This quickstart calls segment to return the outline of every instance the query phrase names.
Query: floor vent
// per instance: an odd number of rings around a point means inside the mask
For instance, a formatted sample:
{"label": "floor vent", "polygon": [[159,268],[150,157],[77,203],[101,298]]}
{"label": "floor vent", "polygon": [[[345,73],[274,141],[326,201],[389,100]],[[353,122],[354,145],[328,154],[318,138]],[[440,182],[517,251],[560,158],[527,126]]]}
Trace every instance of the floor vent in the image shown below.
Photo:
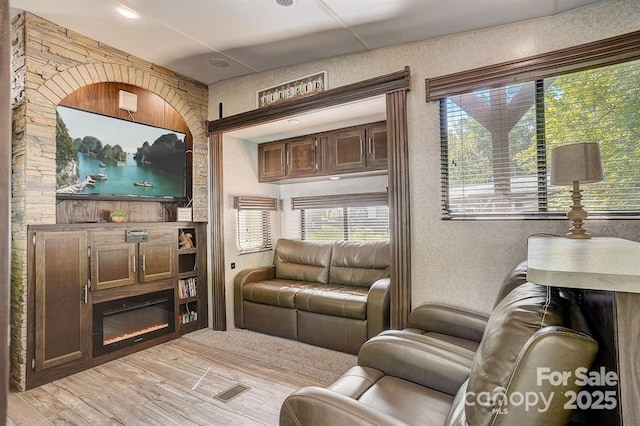
{"label": "floor vent", "polygon": [[247,385],[237,384],[230,388],[216,395],[215,394],[215,398],[226,403],[236,397],[240,394],[250,389]]}

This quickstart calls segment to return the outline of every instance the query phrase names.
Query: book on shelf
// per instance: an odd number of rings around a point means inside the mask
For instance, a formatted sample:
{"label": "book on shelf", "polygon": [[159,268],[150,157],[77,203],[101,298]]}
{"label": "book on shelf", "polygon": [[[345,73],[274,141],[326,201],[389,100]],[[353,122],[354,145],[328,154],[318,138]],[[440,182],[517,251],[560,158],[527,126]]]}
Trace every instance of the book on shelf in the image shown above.
{"label": "book on shelf", "polygon": [[197,278],[193,277],[192,278],[178,279],[178,289],[179,297],[182,299],[193,297],[197,297]]}

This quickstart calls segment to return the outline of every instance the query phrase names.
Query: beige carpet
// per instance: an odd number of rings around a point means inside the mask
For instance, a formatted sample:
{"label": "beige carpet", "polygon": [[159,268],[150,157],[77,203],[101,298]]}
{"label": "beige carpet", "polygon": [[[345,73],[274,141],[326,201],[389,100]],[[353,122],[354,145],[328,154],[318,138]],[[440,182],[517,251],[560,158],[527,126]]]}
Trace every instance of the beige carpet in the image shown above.
{"label": "beige carpet", "polygon": [[323,382],[328,384],[333,382],[346,371],[357,363],[356,356],[277,337],[241,329],[235,329],[228,331],[215,331],[207,329],[185,334],[182,338],[190,339],[205,345],[230,352],[255,361],[261,365],[282,371],[295,372]]}

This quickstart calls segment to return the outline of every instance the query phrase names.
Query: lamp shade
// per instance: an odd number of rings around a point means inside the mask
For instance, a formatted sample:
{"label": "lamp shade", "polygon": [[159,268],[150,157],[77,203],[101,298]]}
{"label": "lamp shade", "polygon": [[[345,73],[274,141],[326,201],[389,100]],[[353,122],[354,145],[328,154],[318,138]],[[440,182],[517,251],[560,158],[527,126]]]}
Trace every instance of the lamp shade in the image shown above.
{"label": "lamp shade", "polygon": [[553,149],[551,153],[551,185],[570,185],[576,181],[583,183],[589,183],[601,181],[603,176],[599,146],[597,143],[575,143],[577,144],[564,145]]}

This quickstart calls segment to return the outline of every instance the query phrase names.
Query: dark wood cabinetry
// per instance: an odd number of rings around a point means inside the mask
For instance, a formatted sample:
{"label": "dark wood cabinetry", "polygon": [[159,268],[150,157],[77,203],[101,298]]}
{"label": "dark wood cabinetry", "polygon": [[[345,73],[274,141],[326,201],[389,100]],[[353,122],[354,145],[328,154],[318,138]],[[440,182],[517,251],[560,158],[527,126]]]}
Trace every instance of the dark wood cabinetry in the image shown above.
{"label": "dark wood cabinetry", "polygon": [[[31,388],[173,338],[185,333],[208,326],[208,311],[206,277],[206,223],[138,223],[133,224],[41,225],[28,227],[33,246],[29,249],[29,295],[27,353],[31,365],[27,372],[27,387]],[[180,232],[188,232],[193,236],[193,247],[180,249],[179,241]],[[142,241],[136,240],[127,242],[127,230],[145,231],[148,236]],[[180,290],[181,282],[189,281],[191,288],[188,297],[182,297]],[[188,324],[183,324],[185,311],[189,311]],[[163,324],[156,325],[159,310]]]}
{"label": "dark wood cabinetry", "polygon": [[351,130],[334,132],[328,135],[327,142],[324,147],[325,157],[325,166],[326,170],[339,172],[341,171],[358,170],[366,167],[365,140],[365,128],[359,128]]}
{"label": "dark wood cabinetry", "polygon": [[294,177],[308,176],[316,173],[318,169],[317,140],[315,137],[307,137],[293,140],[286,143],[287,160],[286,164],[287,176]]}
{"label": "dark wood cabinetry", "polygon": [[258,156],[259,160],[258,169],[261,180],[269,180],[283,178],[286,174],[286,168],[285,161],[286,151],[284,142],[277,142],[273,143],[263,144],[259,145]]}
{"label": "dark wood cabinetry", "polygon": [[382,168],[386,169],[388,166],[388,156],[387,133],[386,124],[377,124],[379,125],[374,125],[367,128],[367,166],[370,168]]}
{"label": "dark wood cabinetry", "polygon": [[[175,277],[175,244],[167,232],[152,232],[150,238],[154,238],[148,242],[136,243],[100,244],[93,241],[90,247],[91,259],[91,281],[93,291],[166,279],[171,279]],[[111,236],[111,239],[125,240],[124,234],[117,236]],[[94,238],[94,240],[104,236],[99,233]]]}
{"label": "dark wood cabinetry", "polygon": [[386,123],[382,122],[367,125],[351,127],[292,139],[261,144],[258,150],[258,170],[260,182],[271,182],[316,176],[386,170],[387,166],[387,150]]}
{"label": "dark wood cabinetry", "polygon": [[89,358],[90,346],[90,306],[88,298],[87,255],[87,240],[85,231],[71,232],[42,232],[35,240],[35,291],[33,315],[34,348],[31,368],[48,376],[47,371],[66,365],[72,368],[81,368]]}

